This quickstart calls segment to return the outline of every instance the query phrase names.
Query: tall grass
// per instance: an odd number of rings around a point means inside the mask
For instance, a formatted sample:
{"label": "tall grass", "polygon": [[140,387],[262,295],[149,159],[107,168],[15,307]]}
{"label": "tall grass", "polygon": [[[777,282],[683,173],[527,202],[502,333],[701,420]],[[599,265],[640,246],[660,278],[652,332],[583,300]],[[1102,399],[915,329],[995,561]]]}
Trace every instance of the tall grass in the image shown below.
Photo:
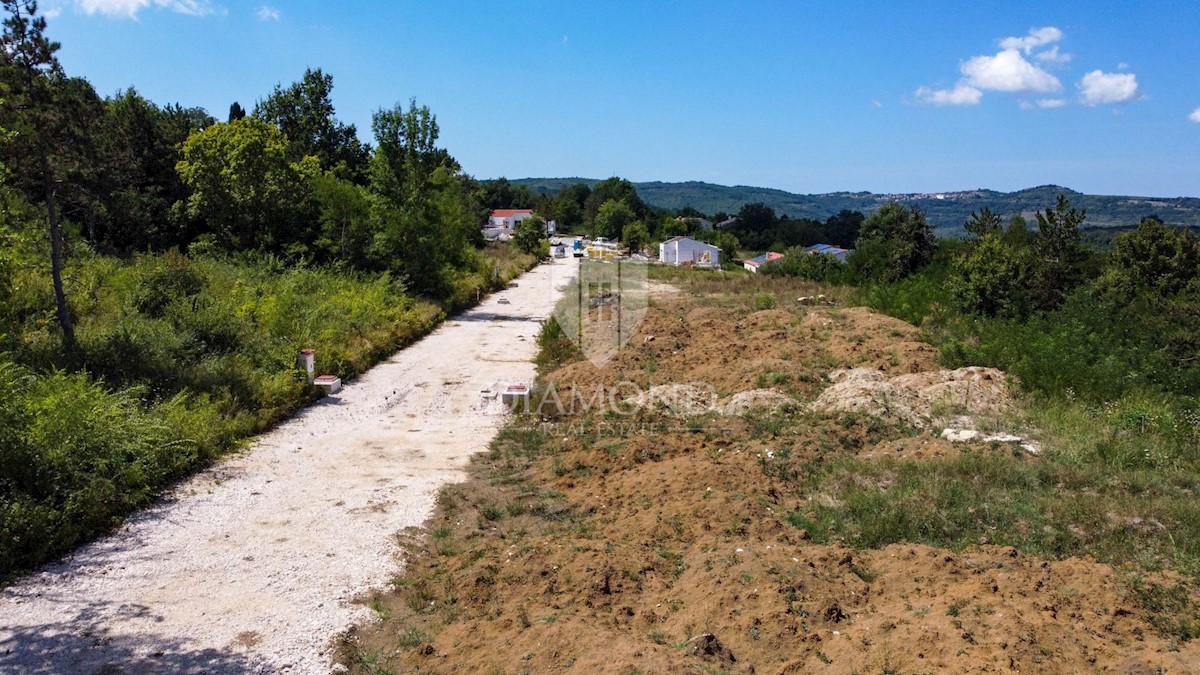
{"label": "tall grass", "polygon": [[1200,488],[1200,417],[1193,413],[1177,414],[1168,395],[1136,394],[1105,404],[1090,405],[1064,398],[1032,398],[1008,424],[1036,432],[1042,441],[1043,453],[1035,459],[1017,447],[1002,445],[965,451],[961,456],[933,459],[866,459],[846,457],[814,463],[793,475],[798,493],[813,500],[789,517],[795,525],[806,529],[817,541],[839,539],[855,547],[876,548],[899,542],[914,542],[955,549],[984,543],[1015,546],[1025,552],[1051,558],[1087,555],[1118,566],[1131,562],[1138,570],[1177,570],[1200,582],[1200,504],[1194,499]]}
{"label": "tall grass", "polygon": [[320,394],[294,366],[300,348],[315,349],[317,371],[350,379],[399,348],[427,333],[450,311],[467,306],[533,265],[533,258],[494,248],[478,253],[470,269],[453,271],[452,295],[437,302],[412,296],[401,281],[385,275],[321,268],[290,267],[269,256],[255,255],[240,259],[188,258],[176,253],[136,256],[128,260],[78,254],[68,269],[68,291],[76,317],[78,353],[63,354],[57,333],[48,275],[32,265],[16,270],[6,324],[11,331],[0,359],[5,394],[0,401],[0,581],[109,529],[131,510],[147,503],[160,489],[278,422]]}
{"label": "tall grass", "polygon": [[0,579],[15,570],[27,568],[117,523],[122,514],[149,501],[156,487],[190,469],[214,446],[219,446],[217,419],[210,408],[196,407],[183,395],[146,406],[143,388],[110,392],[87,375],[58,372],[39,375],[0,356],[0,383],[6,394],[0,398]]}

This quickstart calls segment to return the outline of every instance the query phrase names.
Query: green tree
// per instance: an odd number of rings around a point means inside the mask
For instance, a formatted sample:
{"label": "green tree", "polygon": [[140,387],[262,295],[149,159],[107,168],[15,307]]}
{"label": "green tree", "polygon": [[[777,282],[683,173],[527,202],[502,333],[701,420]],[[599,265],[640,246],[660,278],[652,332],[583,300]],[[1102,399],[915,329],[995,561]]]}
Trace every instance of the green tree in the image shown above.
{"label": "green tree", "polygon": [[139,250],[162,250],[187,243],[187,238],[176,218],[172,214],[172,206],[187,199],[187,189],[175,167],[182,158],[182,145],[191,134],[215,123],[202,109],[182,109],[178,106],[161,109],[131,88],[106,101],[101,142],[108,187],[100,197],[105,215],[103,227],[92,240],[94,245],[123,253]]}
{"label": "green tree", "polygon": [[740,242],[733,233],[727,231],[709,230],[705,230],[696,234],[697,239],[706,243],[716,246],[720,249],[720,259],[722,265],[730,264],[734,264],[737,259]]}
{"label": "green tree", "polygon": [[39,16],[35,0],[4,0],[3,7],[7,14],[0,39],[0,79],[6,88],[4,125],[21,140],[12,144],[19,155],[30,158],[30,177],[38,181],[46,210],[47,235],[50,243],[51,274],[58,322],[61,330],[64,351],[75,352],[74,321],[63,286],[64,246],[59,197],[65,166],[69,164],[71,147],[61,143],[69,134],[69,125],[55,99],[65,76],[55,54],[60,45],[45,38],[46,19]]}
{"label": "green tree", "polygon": [[778,220],[774,209],[760,202],[743,204],[737,214],[737,227],[744,230],[758,232],[767,232],[774,228]]}
{"label": "green tree", "polygon": [[773,209],[760,202],[743,204],[738,213],[736,222],[727,228],[750,250],[762,250],[770,248],[778,239],[778,229],[779,221]]}
{"label": "green tree", "polygon": [[504,176],[500,178],[482,183],[480,190],[480,196],[483,204],[489,211],[497,209],[521,209],[534,208],[534,198],[525,184],[512,185]]}
{"label": "green tree", "polygon": [[380,268],[390,270],[401,276],[414,291],[432,298],[442,298],[448,289],[448,269],[463,260],[469,247],[467,229],[477,227],[469,209],[462,181],[445,167],[439,167],[432,174],[420,197],[409,200],[404,208],[400,208],[377,196],[373,200],[373,220],[376,233],[372,247],[372,256]]}
{"label": "green tree", "polygon": [[852,259],[851,266],[863,278],[887,282],[899,280],[915,273],[931,260],[935,242],[931,226],[926,221],[924,213],[916,207],[908,208],[895,202],[886,204],[866,218],[863,222]]}
{"label": "green tree", "polygon": [[371,170],[371,189],[375,197],[373,209],[376,233],[372,254],[382,267],[402,274],[412,289],[432,297],[440,297],[447,288],[446,268],[463,259],[472,237],[478,237],[477,204],[471,196],[476,193],[458,173],[459,165],[445,150],[436,146],[439,130],[435,117],[426,106],[418,107],[413,99],[406,110],[400,105],[377,111],[373,117],[376,147]]}
{"label": "green tree", "polygon": [[[586,197],[583,207],[584,226],[595,228],[596,219],[602,206],[609,201],[621,201],[633,212],[635,218],[644,218],[650,213],[650,209],[638,195],[635,187],[630,181],[616,177],[612,177],[597,183]],[[613,237],[619,236],[614,233]]]}
{"label": "green tree", "polygon": [[[0,163],[0,335],[6,334],[12,327],[12,316],[10,302],[12,297],[13,285],[12,280],[14,268],[18,263],[18,235],[12,225],[16,218],[16,212],[22,210],[19,197],[7,186],[10,174],[6,166]],[[0,148],[12,140],[12,133],[0,128]]]}
{"label": "green tree", "polygon": [[[671,218],[660,221],[656,231],[656,239],[660,241],[664,241],[676,236],[687,236],[692,233],[686,221],[682,221]],[[698,239],[703,236],[703,232],[697,232],[696,236]]]}
{"label": "green tree", "polygon": [[1035,236],[1029,229],[1026,219],[1019,213],[1011,218],[1002,238],[1003,242],[1010,248],[1015,249],[1027,248],[1033,244],[1035,240]]}
{"label": "green tree", "polygon": [[1084,265],[1087,255],[1082,246],[1079,229],[1086,216],[1086,212],[1073,207],[1064,195],[1059,194],[1055,206],[1036,213],[1038,228],[1033,258],[1032,283],[1033,304],[1037,310],[1049,310],[1060,306],[1069,292],[1084,279]]}
{"label": "green tree", "polygon": [[421,198],[434,171],[443,166],[455,174],[460,166],[447,152],[436,145],[440,131],[436,118],[426,105],[418,107],[414,98],[406,111],[399,103],[391,108],[378,110],[373,116],[372,127],[377,142],[371,169],[371,185],[374,192],[399,207],[411,200]]}
{"label": "green tree", "polygon": [[545,220],[539,216],[535,215],[519,221],[514,230],[513,239],[514,245],[523,252],[530,254],[537,254],[541,248],[541,244],[544,238]]}
{"label": "green tree", "polygon": [[585,183],[580,182],[563,188],[554,198],[556,219],[561,232],[575,231],[584,226],[585,206],[591,194],[591,188]]}
{"label": "green tree", "polygon": [[1003,229],[1003,224],[1002,219],[999,214],[992,212],[990,208],[985,207],[978,212],[972,211],[969,218],[963,226],[966,231],[977,239],[980,239],[987,235],[998,235],[1002,233]]}
{"label": "green tree", "polygon": [[267,251],[283,251],[289,245],[306,243],[310,239],[305,229],[310,225],[307,211],[310,183],[320,172],[316,158],[308,157],[298,162],[290,162],[286,140],[278,128],[255,117],[246,117],[231,123],[215,125],[191,135],[183,145],[183,159],[176,165],[180,175],[191,191],[185,207],[189,216],[205,220],[231,249],[252,248]]}
{"label": "green tree", "polygon": [[320,230],[315,246],[326,259],[343,262],[359,268],[369,267],[370,253],[374,232],[371,226],[371,203],[370,194],[365,188],[327,172],[311,180],[313,200],[316,204]]}
{"label": "green tree", "polygon": [[996,230],[989,230],[982,235],[974,247],[954,259],[951,289],[960,307],[966,312],[987,316],[1022,317],[1027,313],[1027,286],[1029,282],[1029,265],[1027,249],[1013,249],[1005,244]]}
{"label": "green tree", "polygon": [[1156,218],[1147,217],[1140,222],[1138,229],[1116,236],[1102,275],[1095,284],[1099,291],[1125,303],[1142,294],[1152,294],[1164,297],[1175,296],[1200,277],[1200,239],[1188,229],[1168,227]]}
{"label": "green tree", "polygon": [[645,223],[639,220],[636,220],[625,225],[622,231],[621,240],[623,245],[632,253],[641,253],[648,246],[650,239],[649,231]]}
{"label": "green tree", "polygon": [[317,157],[323,169],[360,184],[366,180],[370,151],[358,138],[355,126],[341,123],[335,117],[335,110],[331,100],[333,84],[331,76],[317,70],[308,69],[301,80],[285,88],[277,84],[269,96],[255,105],[254,115],[277,126],[288,139],[291,161],[296,162],[309,155]]}
{"label": "green tree", "polygon": [[595,236],[616,239],[620,237],[626,225],[634,221],[637,217],[632,209],[623,200],[610,200],[603,203],[597,211],[592,228]]}
{"label": "green tree", "polygon": [[853,247],[859,235],[860,230],[865,217],[860,211],[841,210],[838,214],[829,217],[825,223],[825,233],[828,240],[827,243],[848,248]]}

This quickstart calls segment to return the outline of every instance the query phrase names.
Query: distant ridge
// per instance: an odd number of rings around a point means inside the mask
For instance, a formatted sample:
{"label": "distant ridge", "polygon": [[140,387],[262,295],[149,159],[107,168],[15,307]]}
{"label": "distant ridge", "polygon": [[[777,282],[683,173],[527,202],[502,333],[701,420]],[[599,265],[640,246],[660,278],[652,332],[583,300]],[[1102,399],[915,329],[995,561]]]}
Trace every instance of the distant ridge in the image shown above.
{"label": "distant ridge", "polygon": [[[1134,226],[1146,216],[1154,215],[1171,224],[1200,228],[1200,199],[1187,197],[1163,198],[1151,197],[1086,195],[1062,186],[1045,185],[1008,193],[984,189],[962,191],[895,194],[878,194],[867,192],[840,192],[821,194],[796,194],[777,189],[748,186],[725,186],[697,181],[679,182],[653,182],[634,183],[639,195],[653,207],[675,210],[688,206],[710,215],[719,212],[734,214],[746,203],[760,202],[774,209],[777,214],[798,218],[810,218],[822,221],[842,210],[854,210],[869,214],[884,203],[896,201],[917,206],[923,210],[939,234],[944,236],[959,233],[971,212],[987,207],[1007,219],[1017,213],[1022,213],[1034,227],[1034,212],[1054,205],[1058,193],[1066,195],[1073,206],[1087,210],[1086,228],[1118,228]],[[531,191],[546,194],[554,193],[566,186],[582,182],[593,185],[600,180],[581,178],[512,178],[509,183],[526,185]]]}

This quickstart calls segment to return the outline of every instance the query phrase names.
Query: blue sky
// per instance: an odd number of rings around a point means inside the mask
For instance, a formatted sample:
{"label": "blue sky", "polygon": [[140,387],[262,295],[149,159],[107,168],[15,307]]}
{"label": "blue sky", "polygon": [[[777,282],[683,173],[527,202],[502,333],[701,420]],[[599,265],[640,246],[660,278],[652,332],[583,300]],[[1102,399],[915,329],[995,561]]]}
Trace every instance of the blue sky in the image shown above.
{"label": "blue sky", "polygon": [[279,84],[297,81],[308,66],[333,75],[338,118],[356,125],[368,141],[371,112],[413,98],[432,109],[441,126],[441,142],[475,177],[580,176],[753,185],[806,193],[841,191],[924,192],[987,188],[1007,191],[1052,183],[1091,193],[1200,198],[1200,2],[814,2],[353,2],[239,2],[231,0],[42,0],[49,36],[63,44],[59,57],[69,74],[88,78],[103,96],[131,86],[155,102],[202,106],[222,120],[235,99],[248,109]]}

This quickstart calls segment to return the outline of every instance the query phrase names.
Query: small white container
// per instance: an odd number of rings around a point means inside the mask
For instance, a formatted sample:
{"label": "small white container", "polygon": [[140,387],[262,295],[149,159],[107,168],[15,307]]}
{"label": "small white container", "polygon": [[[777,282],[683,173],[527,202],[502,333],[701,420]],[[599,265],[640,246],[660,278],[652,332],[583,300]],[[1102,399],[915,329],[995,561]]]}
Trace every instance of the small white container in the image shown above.
{"label": "small white container", "polygon": [[513,384],[507,386],[501,395],[503,404],[515,410],[519,408],[528,409],[530,397],[530,392],[528,386],[524,384]]}
{"label": "small white container", "polygon": [[338,377],[330,375],[323,375],[315,378],[314,383],[316,386],[323,389],[328,396],[336,393],[341,390],[341,381]]}

